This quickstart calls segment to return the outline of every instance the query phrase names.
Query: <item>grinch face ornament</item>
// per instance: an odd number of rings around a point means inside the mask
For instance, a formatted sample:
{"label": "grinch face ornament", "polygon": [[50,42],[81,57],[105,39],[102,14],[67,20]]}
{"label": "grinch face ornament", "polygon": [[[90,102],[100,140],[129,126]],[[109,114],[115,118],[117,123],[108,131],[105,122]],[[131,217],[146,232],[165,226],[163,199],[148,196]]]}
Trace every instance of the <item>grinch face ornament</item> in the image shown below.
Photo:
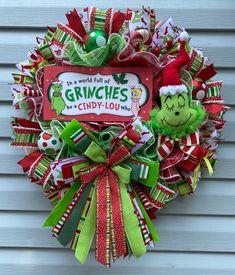
{"label": "grinch face ornament", "polygon": [[169,135],[173,138],[179,138],[195,131],[196,129],[201,123],[204,117],[204,110],[199,106],[195,105],[191,107],[190,104],[189,97],[188,93],[184,92],[182,93],[178,93],[173,95],[169,94],[161,96],[161,109],[157,109],[153,110],[151,116],[153,124],[157,127],[158,132]]}
{"label": "grinch face ornament", "polygon": [[[189,62],[189,58],[188,54],[185,49],[185,40],[180,39],[180,53],[177,59],[174,60],[168,64],[163,74],[162,79],[162,85],[160,89],[160,94],[161,108],[153,110],[151,114],[151,123],[158,133],[168,135],[172,138],[179,138],[188,134],[195,132],[198,127],[202,122],[204,118],[205,113],[204,109],[195,103],[192,103],[192,99],[191,88],[182,81],[180,77],[180,70]],[[187,37],[183,32],[183,36],[181,38]]]}

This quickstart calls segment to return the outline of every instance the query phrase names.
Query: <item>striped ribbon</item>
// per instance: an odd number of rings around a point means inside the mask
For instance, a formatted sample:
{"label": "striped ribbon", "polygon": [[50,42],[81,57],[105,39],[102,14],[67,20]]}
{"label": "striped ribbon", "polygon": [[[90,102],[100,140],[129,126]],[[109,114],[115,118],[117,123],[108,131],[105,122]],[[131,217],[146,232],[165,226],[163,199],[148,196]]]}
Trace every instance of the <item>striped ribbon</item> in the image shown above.
{"label": "striped ribbon", "polygon": [[189,63],[187,67],[187,69],[193,78],[201,71],[203,67],[205,62],[205,58],[197,53],[197,51],[193,49],[191,54]]}
{"label": "striped ribbon", "polygon": [[26,75],[14,73],[12,75],[15,83],[18,84],[22,83],[23,84],[34,84],[35,82],[35,80],[33,78]]}
{"label": "striped ribbon", "polygon": [[11,143],[12,146],[29,147],[36,148],[37,146],[37,142],[39,134],[42,132],[38,123],[30,121],[30,120],[23,119],[13,118],[12,123],[13,135],[14,139]]}
{"label": "striped ribbon", "polygon": [[50,164],[54,159],[41,153],[42,152],[38,150],[31,153],[27,155],[21,160],[17,163],[22,166],[24,172],[26,172],[32,179],[32,181],[34,181],[43,186],[44,186],[49,179],[51,174],[50,165]]}
{"label": "striped ribbon", "polygon": [[35,129],[30,129],[19,127],[14,126],[13,128],[12,126],[14,137],[14,139],[11,143],[12,146],[29,147],[37,148],[37,143],[38,137],[41,132],[41,130]]}
{"label": "striped ribbon", "polygon": [[[193,133],[179,139],[172,140],[169,136],[162,135],[158,134],[157,149],[157,153],[160,160],[160,174],[159,174],[162,179],[168,183],[179,182],[182,178],[176,167],[183,161],[183,158],[187,158],[185,159],[183,164],[186,166],[191,164],[191,160],[195,159],[196,162],[198,159],[198,155],[200,147],[199,144],[199,135],[198,131]],[[189,160],[189,157],[193,157]]]}
{"label": "striped ribbon", "polygon": [[47,42],[52,41],[53,37],[54,37],[55,29],[49,26],[47,28],[46,36],[45,34],[44,38]]}
{"label": "striped ribbon", "polygon": [[49,63],[53,63],[55,60],[54,61],[54,56],[52,52],[49,43],[48,45],[48,41],[45,40],[40,46],[39,44],[38,50],[42,57],[46,59]]}
{"label": "striped ribbon", "polygon": [[189,155],[193,155],[194,151],[195,150],[197,145],[199,145],[199,132],[195,132],[179,139],[171,139],[170,136],[162,135],[158,134],[157,145],[157,153],[160,160],[161,161],[169,156],[172,151],[173,151],[175,144],[179,145],[180,149],[186,154]]}
{"label": "striped ribbon", "polygon": [[42,154],[38,161],[31,166],[31,170],[29,174],[30,176],[34,176],[35,177],[39,180],[40,184],[40,185],[44,186],[49,179],[49,178],[51,174],[50,164],[54,159],[53,157],[44,155]]}
{"label": "striped ribbon", "polygon": [[78,224],[76,230],[71,244],[71,248],[74,250],[76,250],[77,245],[80,234],[84,226],[86,219],[87,216],[89,212],[91,204],[91,200],[94,193],[95,186],[93,185],[90,191],[89,195],[87,199],[84,207]]}
{"label": "striped ribbon", "polygon": [[141,201],[144,206],[145,206],[146,210],[148,210],[152,208],[155,208],[159,210],[165,207],[167,203],[173,199],[175,195],[175,192],[169,188],[159,183],[154,187],[149,188],[149,190],[144,186],[143,185],[139,185],[135,183],[133,186]]}
{"label": "striped ribbon", "polygon": [[207,82],[206,85],[206,98],[211,98],[211,97],[215,98],[220,96],[220,90],[222,85],[222,81],[215,81],[213,82]]}
{"label": "striped ribbon", "polygon": [[91,143],[93,141],[97,143],[98,143],[98,141],[94,135],[85,127],[76,120],[72,120],[66,127],[65,131],[62,132],[60,136],[61,138],[73,148],[79,151],[80,152],[85,152],[85,151]]}
{"label": "striped ribbon", "polygon": [[134,193],[135,192],[131,191],[129,193],[132,200],[133,206],[135,211],[135,215],[137,216],[139,222],[139,226],[141,230],[142,235],[145,246],[147,246],[151,243],[152,239],[152,237],[148,229],[146,221],[140,209]]}
{"label": "striped ribbon", "polygon": [[145,158],[131,158],[126,161],[126,163],[131,169],[131,179],[147,186],[155,186],[158,178],[159,164],[159,162],[150,160]]}
{"label": "striped ribbon", "polygon": [[69,42],[81,43],[82,39],[77,33],[67,26],[61,23],[59,23],[58,25],[57,23],[57,28],[54,34],[52,42],[56,45],[62,48]]}
{"label": "striped ribbon", "polygon": [[90,12],[90,20],[89,22],[90,26],[90,30],[99,30],[104,31],[107,35],[111,34],[112,30],[113,11],[113,9],[111,8],[104,10],[93,7]]}

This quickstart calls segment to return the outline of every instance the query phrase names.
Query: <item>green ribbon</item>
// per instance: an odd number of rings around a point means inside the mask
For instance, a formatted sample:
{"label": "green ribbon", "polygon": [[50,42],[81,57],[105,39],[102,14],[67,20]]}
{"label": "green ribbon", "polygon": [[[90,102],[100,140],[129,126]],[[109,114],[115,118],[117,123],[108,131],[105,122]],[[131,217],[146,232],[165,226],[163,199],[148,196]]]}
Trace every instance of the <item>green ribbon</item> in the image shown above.
{"label": "green ribbon", "polygon": [[120,188],[121,200],[123,212],[124,228],[126,233],[127,239],[131,248],[132,252],[135,257],[139,257],[145,254],[146,252],[146,248],[143,240],[142,233],[140,228],[138,219],[134,211],[133,203],[132,202],[129,194],[128,193],[126,185],[122,182],[120,182]]}
{"label": "green ribbon", "polygon": [[[116,174],[118,178],[123,216],[124,230],[127,237],[128,244],[134,256],[139,257],[146,253],[146,249],[137,215],[136,215],[132,200],[128,191],[127,186],[133,178],[133,170],[137,181],[148,186],[155,186],[157,181],[158,169],[159,165],[157,161],[150,160],[149,158],[129,158],[125,161],[113,165],[109,168]],[[72,120],[64,129],[64,125],[53,125],[64,141],[67,148],[67,152],[71,155],[75,156],[81,153],[87,157],[87,162],[80,164],[74,164],[72,168],[73,172],[75,178],[80,178],[80,173],[84,173],[85,168],[93,164],[101,164],[106,162],[107,158],[106,150],[111,143],[112,139],[120,133],[120,130],[117,126],[115,129],[107,128],[101,133],[93,133],[80,124],[77,120]],[[78,238],[75,251],[76,258],[83,264],[87,257],[96,229],[96,188],[92,196],[91,204],[83,226]],[[55,226],[58,222],[80,186],[81,182],[77,182],[72,186],[51,213],[45,222],[43,226]],[[71,222],[67,221],[58,238],[60,242],[64,245],[68,244],[76,229],[77,225],[75,221],[80,219],[84,203],[89,193],[90,192],[86,192],[81,200],[75,208],[71,217]],[[149,228],[154,241],[158,241],[158,237],[148,215],[136,194],[137,202]],[[140,164],[148,166],[148,175],[145,179],[139,177]],[[80,133],[80,130],[86,134],[82,140],[75,144],[73,137]],[[149,145],[152,145],[150,141]]]}
{"label": "green ribbon", "polygon": [[85,66],[101,66],[105,64],[110,57],[117,54],[124,48],[125,44],[125,40],[123,37],[116,33],[112,33],[109,37],[106,45],[98,48],[88,53],[87,53],[79,43],[75,42],[69,42],[65,47],[65,54],[66,56],[72,64],[76,65]]}
{"label": "green ribbon", "polygon": [[[131,168],[127,165],[122,163],[122,164],[112,166],[111,169],[117,174],[119,181],[121,200],[122,207],[123,213],[124,227],[130,247],[134,256],[139,257],[146,253],[146,248],[143,239],[141,230],[139,224],[138,218],[134,212],[134,208],[129,193],[128,195],[126,184],[128,184],[130,181]],[[84,153],[88,158],[97,163],[104,163],[106,160],[106,153],[100,146],[93,142],[92,142]],[[77,243],[76,256],[82,262],[87,258],[78,255],[87,255],[87,252],[83,251],[83,248],[79,248],[79,246]],[[76,176],[79,172],[80,168],[76,165],[72,168]],[[93,237],[93,231],[94,230],[90,229],[90,237]],[[84,237],[89,244],[90,242],[88,237]],[[85,251],[89,248],[86,247]],[[89,230],[88,227],[87,225],[87,230]]]}
{"label": "green ribbon", "polygon": [[92,186],[92,182],[91,184],[90,182],[81,195],[78,202],[72,212],[69,218],[66,222],[61,231],[57,239],[63,246],[69,245],[68,244],[72,239],[77,227],[78,222],[80,219],[82,214],[83,208],[85,204],[91,188]]}
{"label": "green ribbon", "polygon": [[58,222],[64,213],[67,207],[71,201],[73,197],[81,185],[80,181],[78,181],[65,193],[64,197],[63,197],[52,211],[45,221],[43,225],[43,227],[47,227],[49,226],[54,227]]}
{"label": "green ribbon", "polygon": [[87,215],[82,229],[78,239],[75,252],[75,256],[82,264],[85,262],[89,252],[95,232],[96,226],[96,188],[94,188],[94,192],[92,196],[91,203],[88,214]]}

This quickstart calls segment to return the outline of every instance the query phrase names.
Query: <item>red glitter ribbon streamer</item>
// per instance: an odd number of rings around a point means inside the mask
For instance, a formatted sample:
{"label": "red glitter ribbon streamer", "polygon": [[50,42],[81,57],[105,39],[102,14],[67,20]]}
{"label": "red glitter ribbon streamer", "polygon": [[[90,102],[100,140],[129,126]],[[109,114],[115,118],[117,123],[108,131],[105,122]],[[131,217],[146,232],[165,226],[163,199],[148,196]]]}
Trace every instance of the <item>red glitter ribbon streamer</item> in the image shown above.
{"label": "red glitter ribbon streamer", "polygon": [[[106,162],[102,163],[96,164],[91,165],[85,168],[80,169],[80,179],[84,184],[88,182],[97,178],[97,213],[96,246],[97,250],[96,253],[97,261],[104,265],[110,265],[110,253],[109,253],[111,233],[111,215],[112,213],[114,235],[116,250],[116,259],[125,254],[126,250],[126,245],[124,235],[124,230],[120,196],[119,189],[119,185],[118,178],[117,174],[112,171],[112,167],[117,165],[126,159],[130,156],[128,149],[122,145],[113,151],[109,158],[107,156]],[[111,209],[109,209],[108,198],[108,190],[110,193],[110,197]]]}

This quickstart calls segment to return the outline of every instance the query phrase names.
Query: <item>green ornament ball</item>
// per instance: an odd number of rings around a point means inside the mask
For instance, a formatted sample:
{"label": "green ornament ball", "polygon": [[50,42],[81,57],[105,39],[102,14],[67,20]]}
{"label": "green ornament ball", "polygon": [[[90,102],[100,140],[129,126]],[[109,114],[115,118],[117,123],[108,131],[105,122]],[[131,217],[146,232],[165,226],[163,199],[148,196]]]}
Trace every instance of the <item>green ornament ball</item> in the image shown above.
{"label": "green ornament ball", "polygon": [[84,38],[84,48],[86,52],[90,52],[98,48],[106,45],[107,44],[108,36],[102,31],[98,30],[95,30],[88,32]]}

